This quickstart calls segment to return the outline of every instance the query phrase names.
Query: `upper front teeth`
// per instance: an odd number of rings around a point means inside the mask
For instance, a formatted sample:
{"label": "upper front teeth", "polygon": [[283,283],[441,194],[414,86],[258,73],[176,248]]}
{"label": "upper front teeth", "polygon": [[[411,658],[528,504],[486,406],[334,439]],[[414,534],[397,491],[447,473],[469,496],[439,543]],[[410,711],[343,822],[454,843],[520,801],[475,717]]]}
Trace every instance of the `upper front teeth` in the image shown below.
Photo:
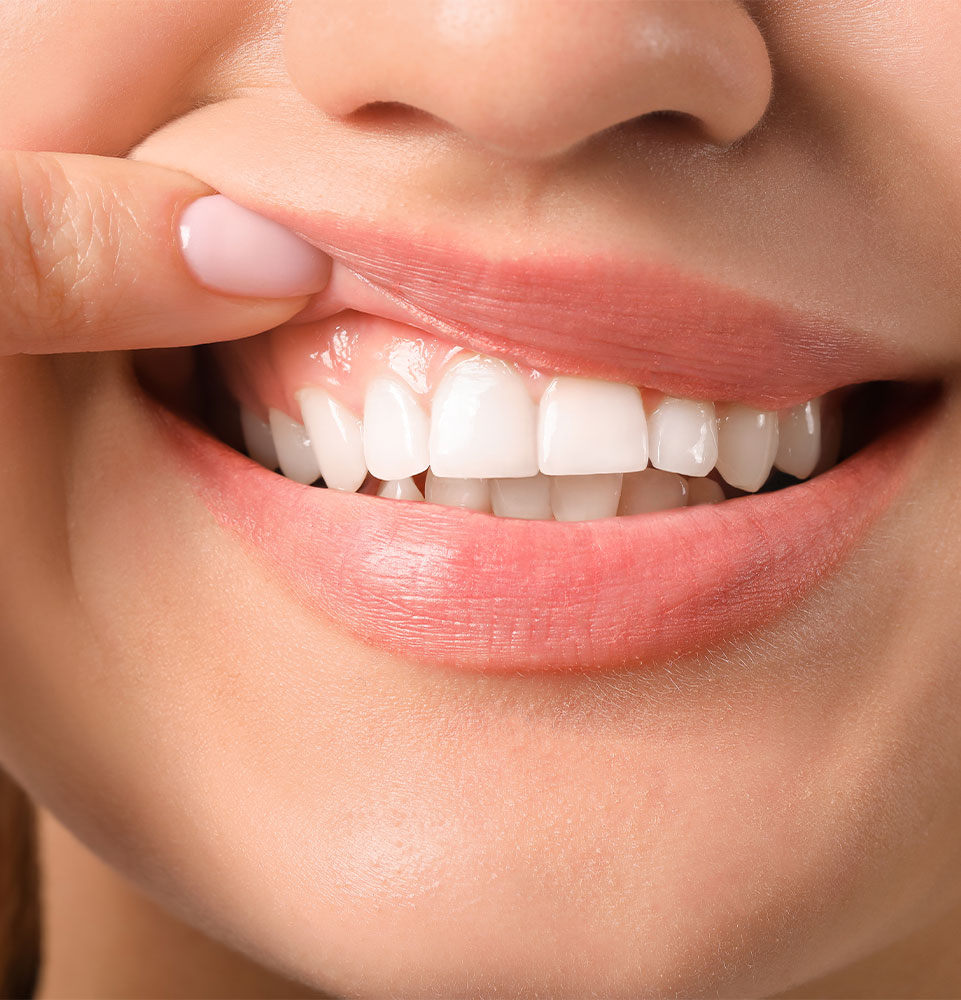
{"label": "upper front teeth", "polygon": [[269,423],[272,434],[279,466],[285,476],[303,484],[313,483],[320,475],[320,469],[310,440],[304,427],[279,410],[271,409],[269,416]]}
{"label": "upper front teeth", "polygon": [[752,492],[760,488],[768,478],[778,450],[779,436],[779,422],[777,413],[758,410],[737,404],[725,404],[718,408],[718,451],[717,468],[726,481],[733,486]]}
{"label": "upper front teeth", "polygon": [[304,388],[298,395],[307,435],[311,442],[319,470],[328,487],[349,492],[356,491],[363,484],[368,472],[365,459],[362,422],[325,391],[318,388]]}
{"label": "upper front teeth", "polygon": [[369,385],[365,396],[363,426],[363,444],[367,467],[372,475],[381,480],[398,480],[413,476],[425,471],[430,463],[428,450],[429,422],[427,415],[409,388],[396,377],[377,377]]}
{"label": "upper front teeth", "polygon": [[655,468],[689,476],[705,476],[715,467],[718,455],[717,423],[713,403],[664,396],[654,409],[649,419],[651,463]]}
{"label": "upper front teeth", "polygon": [[[399,376],[377,374],[365,388],[362,420],[324,389],[310,385],[296,392],[303,425],[279,409],[269,410],[269,426],[244,408],[241,425],[251,457],[301,483],[312,483],[321,476],[330,488],[357,491],[369,473],[383,482],[379,495],[418,500],[423,496],[411,479],[429,469],[424,492],[426,499],[512,517],[580,519],[635,513],[721,499],[720,485],[712,482],[694,490],[683,477],[704,478],[715,468],[731,486],[753,493],[765,483],[773,466],[800,479],[812,474],[822,457],[820,397],[777,413],[734,404],[683,399],[595,379],[561,376],[553,377],[537,403],[529,383],[513,365],[496,358],[470,355],[447,368],[434,391],[432,404]],[[837,420],[832,408],[828,425],[834,428]]]}
{"label": "upper front teeth", "polygon": [[436,476],[451,478],[509,478],[534,476],[538,470],[536,443],[537,409],[524,381],[513,367],[498,359],[478,356],[457,363],[444,376],[435,393],[432,410],[429,441],[430,466]]}
{"label": "upper front teeth", "polygon": [[540,403],[537,436],[539,469],[546,475],[583,475],[640,471],[648,463],[648,428],[640,392],[632,386],[585,378],[555,377],[546,389]]}
{"label": "upper front teeth", "polygon": [[798,478],[805,478],[811,474],[817,464],[821,450],[821,399],[817,398],[781,412],[779,419],[779,441],[774,462],[777,468]]}
{"label": "upper front teeth", "polygon": [[240,411],[242,430],[248,453],[255,461],[269,469],[276,469],[279,464],[273,436],[271,426],[263,421],[245,407],[241,407]]}

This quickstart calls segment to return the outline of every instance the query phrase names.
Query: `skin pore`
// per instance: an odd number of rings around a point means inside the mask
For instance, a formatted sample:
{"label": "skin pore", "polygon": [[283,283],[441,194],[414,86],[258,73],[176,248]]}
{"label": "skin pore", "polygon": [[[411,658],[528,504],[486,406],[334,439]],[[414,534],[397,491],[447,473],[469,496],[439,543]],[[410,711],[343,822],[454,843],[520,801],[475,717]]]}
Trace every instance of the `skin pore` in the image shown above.
{"label": "skin pore", "polygon": [[[861,331],[875,348],[899,357],[904,379],[936,376],[944,384],[936,415],[898,498],[835,575],[765,628],[699,654],[616,674],[496,677],[446,672],[361,643],[309,611],[208,513],[141,402],[124,351],[0,359],[0,452],[10,487],[0,503],[1,761],[40,804],[49,956],[40,995],[462,996],[957,995],[961,972],[949,957],[961,926],[961,684],[955,583],[961,574],[961,100],[957,4],[867,0],[633,2],[213,2],[44,2],[0,7],[0,148],[127,157],[194,176],[197,195],[216,190],[274,216],[295,212],[464,244],[492,258],[563,251],[645,257]],[[123,956],[150,952],[156,966],[129,968]]]}

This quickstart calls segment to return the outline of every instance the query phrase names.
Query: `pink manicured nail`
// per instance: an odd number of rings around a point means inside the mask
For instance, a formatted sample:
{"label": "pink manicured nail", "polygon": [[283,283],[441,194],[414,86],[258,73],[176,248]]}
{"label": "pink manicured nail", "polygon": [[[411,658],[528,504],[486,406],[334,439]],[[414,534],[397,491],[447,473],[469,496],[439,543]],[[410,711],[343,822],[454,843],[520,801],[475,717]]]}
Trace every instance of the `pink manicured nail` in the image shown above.
{"label": "pink manicured nail", "polygon": [[283,226],[237,204],[220,194],[198,198],[188,206],[182,215],[179,228],[182,251],[188,267],[201,284],[221,292],[254,297],[284,298],[315,293],[325,287],[330,274],[331,260],[326,254],[307,243]]}

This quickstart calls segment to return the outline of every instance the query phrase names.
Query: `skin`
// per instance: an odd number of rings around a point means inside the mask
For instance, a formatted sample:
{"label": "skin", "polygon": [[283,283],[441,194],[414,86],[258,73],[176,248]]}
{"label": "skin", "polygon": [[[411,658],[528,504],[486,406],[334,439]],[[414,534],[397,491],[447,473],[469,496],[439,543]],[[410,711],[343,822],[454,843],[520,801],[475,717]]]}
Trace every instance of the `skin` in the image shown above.
{"label": "skin", "polygon": [[[46,836],[54,942],[72,921],[145,928],[137,948],[158,941],[175,969],[200,952],[226,992],[246,961],[330,995],[476,996],[855,995],[953,995],[961,974],[947,959],[961,919],[961,684],[956,586],[961,570],[961,118],[960,9],[952,2],[784,2],[741,9],[732,3],[405,3],[403,17],[357,3],[73,3],[6,3],[0,11],[0,149],[93,153],[104,160],[3,160],[0,193],[5,217],[45,230],[72,219],[74,235],[36,242],[61,268],[27,270],[0,295],[0,448],[7,487],[0,498],[0,686],[0,761],[71,834]],[[692,659],[592,679],[450,675],[363,646],[306,612],[245,548],[218,528],[155,441],[121,349],[242,336],[281,322],[303,304],[220,297],[195,289],[160,236],[180,205],[212,188],[400,227],[444,229],[491,253],[562,246],[650,255],[709,278],[861,328],[879,347],[900,352],[906,378],[938,373],[944,398],[903,494],[839,573],[767,629]],[[46,996],[63,995],[84,974],[53,946]],[[128,208],[118,257],[93,197]],[[70,897],[88,858],[73,836],[107,864]],[[611,127],[659,109],[686,114]],[[89,994],[125,991],[100,979]]]}

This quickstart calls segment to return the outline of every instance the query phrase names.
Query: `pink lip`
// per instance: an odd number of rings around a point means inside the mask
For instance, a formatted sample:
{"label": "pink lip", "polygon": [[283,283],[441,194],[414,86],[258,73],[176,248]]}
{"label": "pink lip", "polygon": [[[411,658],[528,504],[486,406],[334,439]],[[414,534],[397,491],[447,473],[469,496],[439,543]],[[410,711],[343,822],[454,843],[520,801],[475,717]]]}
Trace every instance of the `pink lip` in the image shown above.
{"label": "pink lip", "polygon": [[466,250],[454,242],[444,244],[375,230],[339,220],[260,208],[335,257],[334,281],[292,322],[301,324],[347,307],[404,320],[483,353],[505,355],[542,370],[606,378],[694,398],[733,401],[774,409],[805,401],[837,387],[865,381],[905,376],[906,361],[862,332],[681,273],[663,263],[602,256],[577,256],[561,250],[549,257],[525,256],[491,259]]}
{"label": "pink lip", "polygon": [[425,504],[391,501],[300,486],[264,469],[158,406],[158,420],[198,491],[217,519],[258,552],[303,604],[364,641],[412,659],[473,671],[594,671],[641,665],[696,651],[769,622],[802,599],[850,551],[899,492],[931,420],[922,413],[829,472],[787,490],[695,508],[573,524],[511,520]]}

